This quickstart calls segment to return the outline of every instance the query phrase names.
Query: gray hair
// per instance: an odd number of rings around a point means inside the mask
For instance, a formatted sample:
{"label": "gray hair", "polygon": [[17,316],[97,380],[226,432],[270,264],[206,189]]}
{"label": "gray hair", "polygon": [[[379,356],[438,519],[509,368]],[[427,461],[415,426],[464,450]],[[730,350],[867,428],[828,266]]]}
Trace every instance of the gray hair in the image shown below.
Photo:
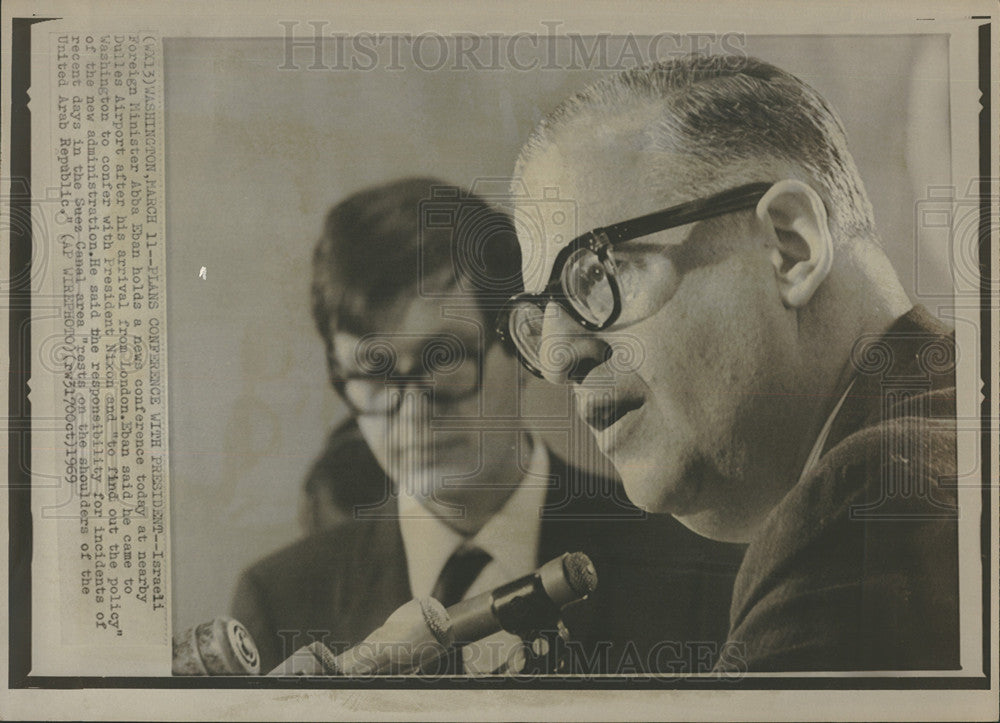
{"label": "gray hair", "polygon": [[[873,211],[848,145],[843,126],[837,114],[815,90],[788,72],[752,57],[692,55],[634,68],[595,83],[563,102],[537,126],[522,150],[514,173],[520,177],[526,164],[580,118],[616,119],[639,107],[648,106],[653,112],[651,123],[638,138],[645,152],[681,157],[685,171],[697,184],[696,196],[718,189],[712,186],[732,185],[734,178],[744,182],[778,180],[766,176],[769,166],[790,164],[806,173],[825,200],[831,224],[842,238],[876,238]],[[670,173],[649,179],[664,190],[669,179],[678,180],[674,167]]]}

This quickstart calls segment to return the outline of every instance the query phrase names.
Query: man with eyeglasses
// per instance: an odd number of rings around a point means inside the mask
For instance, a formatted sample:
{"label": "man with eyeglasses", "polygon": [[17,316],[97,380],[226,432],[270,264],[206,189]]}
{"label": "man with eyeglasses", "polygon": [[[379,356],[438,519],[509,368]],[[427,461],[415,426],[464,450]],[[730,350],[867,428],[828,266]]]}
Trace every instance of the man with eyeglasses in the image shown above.
{"label": "man with eyeglasses", "polygon": [[515,173],[528,191],[517,210],[531,216],[539,199],[557,197],[576,206],[576,230],[520,224],[525,292],[513,297],[498,316],[498,332],[532,373],[573,388],[577,409],[617,468],[630,499],[645,510],[671,513],[693,531],[715,540],[750,543],[734,587],[729,638],[744,645],[745,660],[720,660],[717,669],[751,671],[937,669],[959,668],[956,474],[954,340],[953,333],[907,297],[882,248],[866,193],[835,113],[817,93],[789,73],[757,59],[689,56],[604,79],[565,102],[538,126],[521,153]]}
{"label": "man with eyeglasses", "polygon": [[[337,204],[330,212],[314,255],[313,314],[326,348],[330,380],[385,474],[368,482],[381,490],[381,502],[355,508],[353,521],[304,540],[259,562],[242,575],[232,610],[256,638],[265,671],[316,638],[338,652],[362,640],[412,597],[436,596],[445,606],[497,587],[566,552],[584,552],[595,562],[599,583],[591,599],[565,611],[571,642],[566,669],[581,673],[694,672],[721,652],[732,580],[743,548],[704,541],[668,517],[649,518],[628,502],[615,479],[574,468],[549,451],[539,435],[522,418],[522,373],[515,359],[495,338],[493,322],[496,312],[513,291],[520,290],[520,255],[511,218],[474,195],[430,178],[410,178],[360,191]],[[486,673],[504,670],[519,641],[503,632],[452,657],[431,673]],[[667,609],[659,603],[664,592],[672,596]]]}

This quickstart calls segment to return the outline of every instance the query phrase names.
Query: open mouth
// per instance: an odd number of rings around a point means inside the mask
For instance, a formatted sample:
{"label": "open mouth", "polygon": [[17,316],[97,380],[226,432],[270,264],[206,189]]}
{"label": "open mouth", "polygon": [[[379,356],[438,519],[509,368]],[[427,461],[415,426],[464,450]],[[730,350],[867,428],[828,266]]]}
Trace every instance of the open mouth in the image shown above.
{"label": "open mouth", "polygon": [[615,399],[594,403],[587,408],[584,418],[588,425],[596,431],[602,431],[612,425],[628,413],[641,407],[644,402],[641,398],[627,398],[625,399]]}

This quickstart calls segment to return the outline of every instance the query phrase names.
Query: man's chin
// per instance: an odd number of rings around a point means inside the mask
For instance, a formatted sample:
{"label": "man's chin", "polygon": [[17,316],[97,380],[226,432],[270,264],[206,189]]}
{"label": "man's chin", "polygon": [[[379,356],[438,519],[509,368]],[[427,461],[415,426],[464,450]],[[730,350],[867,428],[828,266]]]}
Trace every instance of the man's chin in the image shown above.
{"label": "man's chin", "polygon": [[692,478],[681,475],[672,476],[668,474],[648,474],[653,471],[664,468],[660,465],[646,463],[642,465],[637,464],[629,466],[623,465],[617,469],[622,479],[625,491],[631,502],[647,512],[659,514],[686,515],[694,512],[698,486]]}
{"label": "man's chin", "polygon": [[717,541],[728,541],[724,528],[721,524],[717,513],[713,510],[703,510],[686,514],[674,514],[675,518],[688,529],[700,536]]}

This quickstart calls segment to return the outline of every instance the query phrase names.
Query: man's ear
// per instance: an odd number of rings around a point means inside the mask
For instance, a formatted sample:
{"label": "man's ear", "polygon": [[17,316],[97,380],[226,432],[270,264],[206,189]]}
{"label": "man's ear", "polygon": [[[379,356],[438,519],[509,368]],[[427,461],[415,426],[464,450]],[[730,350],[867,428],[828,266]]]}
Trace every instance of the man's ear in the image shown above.
{"label": "man's ear", "polygon": [[783,303],[789,307],[800,308],[806,305],[828,274],[832,264],[833,246],[825,207],[821,198],[811,186],[798,180],[788,179],[775,183],[759,201],[756,210],[759,219],[774,230],[778,243],[772,252],[771,259]]}

